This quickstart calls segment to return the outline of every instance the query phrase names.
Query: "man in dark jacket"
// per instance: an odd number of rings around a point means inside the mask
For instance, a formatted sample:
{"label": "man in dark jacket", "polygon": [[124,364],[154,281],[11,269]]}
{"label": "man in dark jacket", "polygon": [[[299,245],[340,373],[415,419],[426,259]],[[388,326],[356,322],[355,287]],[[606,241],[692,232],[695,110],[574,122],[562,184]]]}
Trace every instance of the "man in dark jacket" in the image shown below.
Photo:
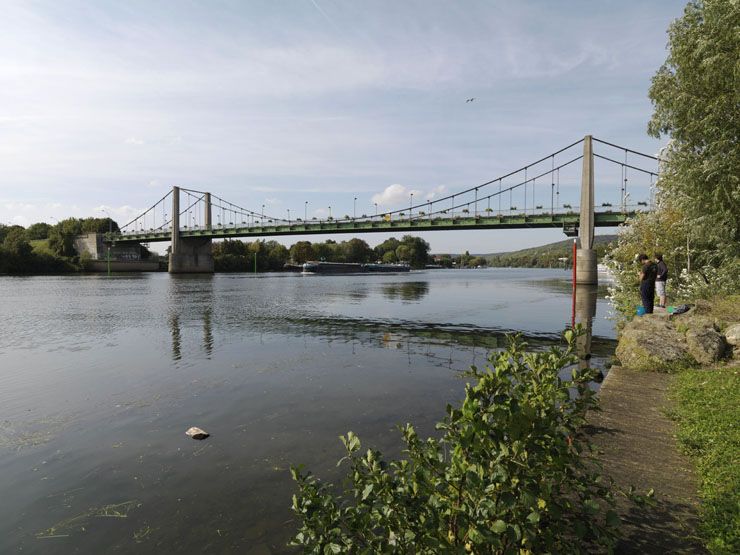
{"label": "man in dark jacket", "polygon": [[640,278],[640,292],[643,306],[646,314],[653,314],[655,294],[655,287],[657,271],[656,265],[650,260],[646,254],[639,254],[638,259],[641,265]]}
{"label": "man in dark jacket", "polygon": [[659,299],[658,307],[665,308],[666,304],[666,282],[668,278],[668,269],[666,264],[663,260],[663,257],[661,253],[655,253],[656,267],[657,271],[656,278],[656,293]]}

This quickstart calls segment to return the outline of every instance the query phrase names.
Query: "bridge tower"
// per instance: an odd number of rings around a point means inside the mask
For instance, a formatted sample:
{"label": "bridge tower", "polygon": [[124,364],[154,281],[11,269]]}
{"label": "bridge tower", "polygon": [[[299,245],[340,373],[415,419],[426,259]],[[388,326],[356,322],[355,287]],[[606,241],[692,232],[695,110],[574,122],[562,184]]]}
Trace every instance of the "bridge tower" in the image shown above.
{"label": "bridge tower", "polygon": [[579,240],[580,246],[576,254],[576,283],[581,284],[597,284],[597,264],[596,253],[593,248],[595,215],[594,182],[594,160],[592,138],[591,134],[584,137],[582,178],[580,205]]}
{"label": "bridge tower", "polygon": [[[180,237],[180,187],[174,186],[172,197],[172,234],[168,268],[169,273],[214,273],[214,263],[212,253],[212,242],[211,238],[195,237]],[[212,225],[211,214],[211,193],[204,193],[205,214],[204,221],[206,228],[210,230]]]}

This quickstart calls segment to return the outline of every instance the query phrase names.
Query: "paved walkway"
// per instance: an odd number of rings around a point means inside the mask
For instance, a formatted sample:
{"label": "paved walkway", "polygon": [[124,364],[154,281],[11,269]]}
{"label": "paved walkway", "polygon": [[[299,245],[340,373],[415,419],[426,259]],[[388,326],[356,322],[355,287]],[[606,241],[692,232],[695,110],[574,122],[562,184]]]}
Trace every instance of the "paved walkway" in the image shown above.
{"label": "paved walkway", "polygon": [[611,368],[600,390],[602,412],[593,413],[589,419],[595,444],[603,451],[602,459],[605,473],[611,476],[619,486],[625,489],[634,484],[638,492],[645,492],[651,488],[655,490],[655,506],[639,508],[622,496],[618,501],[618,508],[623,521],[623,539],[617,547],[617,553],[706,553],[696,536],[698,499],[696,480],[691,463],[685,456],[679,453],[674,435],[675,424],[663,414],[668,402],[666,393],[673,376],[660,373],[638,372],[615,366]]}

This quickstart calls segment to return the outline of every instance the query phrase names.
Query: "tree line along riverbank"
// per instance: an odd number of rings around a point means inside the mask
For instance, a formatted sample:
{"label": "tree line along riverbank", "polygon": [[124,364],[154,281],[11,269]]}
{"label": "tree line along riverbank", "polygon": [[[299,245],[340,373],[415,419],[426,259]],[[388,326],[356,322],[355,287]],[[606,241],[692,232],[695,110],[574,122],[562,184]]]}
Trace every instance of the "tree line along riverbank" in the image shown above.
{"label": "tree line along riverbank", "polygon": [[[420,237],[405,235],[399,239],[392,237],[371,248],[365,240],[357,238],[339,242],[329,239],[322,242],[299,241],[288,247],[274,240],[245,241],[228,239],[212,243],[215,272],[273,272],[285,270],[286,264],[299,265],[310,260],[350,263],[366,263],[379,261],[386,263],[406,262],[413,268],[423,268],[430,263],[443,267],[479,267],[487,265],[487,260],[480,256],[473,256],[468,253],[431,255],[429,244]],[[28,227],[0,225],[0,274],[55,274],[87,271],[91,260],[87,253],[76,251],[75,238],[84,233],[101,233],[118,230],[118,223],[107,218],[91,218],[81,219],[69,218],[53,226],[45,223],[37,223]],[[141,246],[143,259],[159,259],[161,268],[166,270],[167,256],[160,256]]]}

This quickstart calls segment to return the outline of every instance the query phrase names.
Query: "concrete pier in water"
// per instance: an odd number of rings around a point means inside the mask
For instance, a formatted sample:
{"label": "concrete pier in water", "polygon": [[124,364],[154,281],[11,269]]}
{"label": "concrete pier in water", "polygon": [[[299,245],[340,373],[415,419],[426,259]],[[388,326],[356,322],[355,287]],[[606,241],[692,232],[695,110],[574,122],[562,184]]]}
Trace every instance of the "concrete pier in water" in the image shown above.
{"label": "concrete pier in water", "polygon": [[[212,254],[212,238],[180,238],[179,227],[180,208],[179,203],[180,191],[179,187],[173,187],[172,216],[172,232],[171,249],[169,257],[168,272],[173,273],[214,273],[214,262]],[[211,214],[211,200],[210,193],[205,193],[205,227],[210,230],[212,225]]]}

